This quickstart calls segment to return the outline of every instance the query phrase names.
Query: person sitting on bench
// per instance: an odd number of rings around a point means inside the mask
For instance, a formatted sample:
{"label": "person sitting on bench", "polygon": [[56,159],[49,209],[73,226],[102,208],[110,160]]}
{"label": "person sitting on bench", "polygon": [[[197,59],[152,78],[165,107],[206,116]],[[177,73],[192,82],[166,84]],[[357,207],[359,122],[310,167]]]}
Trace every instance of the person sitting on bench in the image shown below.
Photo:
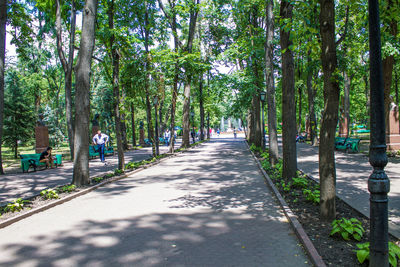
{"label": "person sitting on bench", "polygon": [[45,151],[42,152],[40,156],[39,161],[43,163],[46,163],[46,168],[50,168],[48,167],[54,168],[54,163],[53,158],[51,153],[52,151],[52,147],[47,147]]}

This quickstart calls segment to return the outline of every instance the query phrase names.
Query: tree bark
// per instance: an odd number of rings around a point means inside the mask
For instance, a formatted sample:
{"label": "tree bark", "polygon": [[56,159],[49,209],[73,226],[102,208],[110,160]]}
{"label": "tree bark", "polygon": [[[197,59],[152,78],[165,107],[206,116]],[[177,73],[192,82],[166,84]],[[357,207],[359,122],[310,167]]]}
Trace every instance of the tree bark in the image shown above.
{"label": "tree bark", "polygon": [[134,105],[135,104],[131,103],[131,119],[132,135],[132,145],[135,147],[137,145],[136,140],[136,135],[135,120],[135,116]]}
{"label": "tree bark", "polygon": [[349,76],[346,70],[344,73],[344,97],[343,110],[343,114],[345,122],[346,127],[345,132],[346,137],[349,137],[350,131],[349,132],[350,128],[350,97],[351,81],[352,77],[349,77]]}
{"label": "tree bark", "polygon": [[[312,145],[315,146],[318,144],[318,138],[316,128],[317,124],[315,112],[315,94],[316,94],[315,90],[312,85],[313,71],[310,67],[307,73],[307,82],[306,80],[307,86],[308,105],[309,115],[310,133],[310,137]],[[308,57],[307,61],[309,66],[311,61],[311,57]]]}
{"label": "tree bark", "polygon": [[203,100],[203,76],[201,73],[200,77],[199,92],[199,97],[200,115],[200,140],[204,140],[205,119],[204,116],[205,116]]}
{"label": "tree bark", "polygon": [[[261,119],[260,96],[260,92],[262,89],[262,84],[259,73],[260,69],[258,59],[255,54],[250,57],[251,64],[247,64],[252,67],[254,78],[254,82],[257,89],[253,94],[252,98],[252,102],[250,113],[250,118],[251,128],[249,124],[250,131],[249,138],[250,143],[255,145],[257,147],[262,147],[262,127],[265,127],[265,125],[261,125]],[[256,45],[254,41],[255,37],[255,31],[258,27],[257,16],[257,7],[253,5],[252,10],[252,14],[249,18],[253,28],[250,28],[251,45],[254,50],[256,49]]]}
{"label": "tree bark", "polygon": [[76,112],[75,119],[74,148],[74,156],[73,179],[72,183],[78,186],[84,185],[89,183],[89,134],[90,106],[90,85],[91,63],[95,40],[95,30],[98,0],[86,0],[83,12],[83,18],[81,40],[77,63],[75,69],[76,85],[75,108]]}
{"label": "tree bark", "polygon": [[61,5],[60,0],[56,0],[56,25],[57,45],[57,49],[60,60],[62,66],[64,71],[65,81],[65,98],[66,112],[67,128],[70,151],[72,161],[74,156],[74,127],[72,101],[72,76],[74,56],[74,46],[75,34],[76,18],[75,1],[73,0],[71,2],[71,16],[70,18],[71,22],[70,39],[68,57],[68,61],[66,60],[64,51],[62,45],[62,39],[61,16]]}
{"label": "tree bark", "polygon": [[[185,82],[184,91],[183,114],[183,121],[182,126],[183,128],[182,147],[190,147],[190,140],[189,136],[190,130],[190,119],[189,115],[190,111],[190,98],[191,90],[192,72],[191,74],[190,66],[186,65],[185,68]],[[189,22],[189,29],[187,42],[185,50],[188,54],[192,54],[192,49],[198,14],[200,9],[197,7],[191,7],[190,17]],[[200,0],[196,0],[192,3],[199,6]]]}
{"label": "tree bark", "polygon": [[[289,47],[293,44],[290,39],[290,30],[286,31],[281,27],[280,33],[281,37],[280,40],[282,52],[282,119],[283,125],[282,129],[283,157],[283,171],[282,175],[285,180],[288,180],[296,176],[297,168],[296,133],[296,117],[295,94],[294,71],[294,63],[293,54]],[[281,1],[280,14],[282,18],[292,21],[293,11],[293,5],[287,1]]]}
{"label": "tree bark", "polygon": [[335,219],[336,211],[335,203],[336,189],[336,175],[335,164],[334,145],[336,128],[338,120],[339,96],[340,92],[339,83],[335,38],[335,9],[334,0],[320,0],[321,9],[320,16],[320,30],[322,42],[321,57],[323,71],[324,87],[324,108],[321,126],[319,153],[319,167],[321,200],[320,205],[321,219],[328,221]]}
{"label": "tree bark", "polygon": [[3,138],[3,130],[4,108],[4,89],[5,85],[4,81],[5,65],[5,60],[6,38],[6,33],[7,11],[7,0],[0,0],[0,174],[4,174],[2,163],[2,153],[1,146]]}
{"label": "tree bark", "polygon": [[[115,129],[117,142],[118,164],[118,169],[123,170],[125,165],[124,156],[124,152],[122,139],[121,126],[121,119],[119,105],[120,101],[119,82],[119,66],[120,56],[116,48],[115,41],[115,36],[113,32],[110,37],[109,44],[109,48],[111,52],[112,65],[113,69],[112,76],[113,98],[113,110],[115,121]],[[114,0],[111,0],[110,5],[107,12],[108,16],[109,29],[112,31],[114,30]]]}

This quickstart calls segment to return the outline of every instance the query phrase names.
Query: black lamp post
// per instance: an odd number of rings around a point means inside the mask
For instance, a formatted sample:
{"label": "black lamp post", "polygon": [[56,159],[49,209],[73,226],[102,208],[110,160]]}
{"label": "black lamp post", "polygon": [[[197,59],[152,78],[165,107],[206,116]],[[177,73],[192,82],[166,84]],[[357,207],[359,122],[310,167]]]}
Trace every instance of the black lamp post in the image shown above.
{"label": "black lamp post", "polygon": [[379,5],[378,0],[369,0],[369,34],[370,56],[370,126],[371,124],[369,161],[374,170],[368,180],[368,189],[370,193],[370,267],[389,266],[388,255],[388,193],[390,189],[390,182],[384,170],[387,163],[386,146],[385,120],[383,74],[381,60],[381,43],[380,36]]}
{"label": "black lamp post", "polygon": [[195,139],[194,124],[194,112],[193,109],[190,113],[192,121],[192,137],[193,143],[195,143]]}
{"label": "black lamp post", "polygon": [[158,102],[158,98],[159,97],[155,96],[153,102],[155,109],[155,141],[156,155],[159,155],[159,139],[158,126],[157,109]]}
{"label": "black lamp post", "polygon": [[260,93],[260,97],[262,104],[262,126],[263,142],[263,150],[265,150],[266,146],[265,129],[264,111],[264,107],[266,98],[266,93],[265,91],[261,91]]}

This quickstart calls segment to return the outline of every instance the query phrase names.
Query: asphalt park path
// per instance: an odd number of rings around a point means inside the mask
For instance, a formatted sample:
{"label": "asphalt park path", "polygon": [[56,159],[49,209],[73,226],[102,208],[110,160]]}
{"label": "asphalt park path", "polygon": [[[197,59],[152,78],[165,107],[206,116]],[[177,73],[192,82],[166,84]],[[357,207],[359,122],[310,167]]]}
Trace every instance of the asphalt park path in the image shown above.
{"label": "asphalt park path", "polygon": [[[353,154],[351,153],[347,154],[340,151],[335,151],[335,157],[337,180],[337,194],[346,202],[369,218],[369,198],[370,196],[367,183],[369,177],[372,172],[372,168],[368,161],[368,157],[360,153]],[[400,239],[400,160],[395,158],[389,158],[389,162],[385,169],[390,180],[389,205],[389,231]],[[298,168],[310,175],[319,180],[318,148],[304,143],[297,143],[297,152]]]}
{"label": "asphalt park path", "polygon": [[275,266],[310,266],[309,261],[275,198],[267,186],[243,139],[215,139],[121,180],[106,185],[92,192],[38,214],[34,215],[0,230],[0,266]]}
{"label": "asphalt park path", "polygon": [[[72,183],[73,163],[71,162],[64,161],[62,166],[52,169],[40,170],[36,172],[22,173],[23,172],[8,174],[2,175],[0,181],[0,205],[3,205],[17,198],[28,198],[39,194],[43,189],[56,187],[57,186]],[[118,161],[117,152],[112,156],[106,156],[107,165],[102,164],[98,157],[89,161],[90,177],[100,176],[112,171],[118,167]],[[152,152],[151,147],[147,147],[137,150],[130,150],[125,152],[125,162],[146,160],[152,157]],[[165,146],[160,146],[160,153],[167,153],[169,147]],[[175,147],[178,148],[181,144],[180,139],[176,142]]]}

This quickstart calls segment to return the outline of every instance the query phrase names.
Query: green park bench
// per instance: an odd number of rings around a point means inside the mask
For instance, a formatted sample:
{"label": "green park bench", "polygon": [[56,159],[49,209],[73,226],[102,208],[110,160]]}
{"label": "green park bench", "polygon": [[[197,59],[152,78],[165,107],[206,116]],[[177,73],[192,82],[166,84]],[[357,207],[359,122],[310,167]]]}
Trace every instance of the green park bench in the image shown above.
{"label": "green park bench", "polygon": [[[33,168],[36,172],[38,167],[42,166],[46,167],[46,163],[42,162],[39,161],[41,153],[38,153],[34,154],[21,154],[19,155],[21,159],[21,168],[24,173],[29,171],[30,168]],[[54,162],[55,166],[57,167],[61,165],[62,163],[62,154],[56,154],[52,156],[55,157]]]}
{"label": "green park bench", "polygon": [[[91,158],[95,158],[93,157],[99,156],[99,153],[97,149],[97,145],[90,145],[89,148],[89,157]],[[114,155],[114,149],[111,145],[110,147],[106,147],[104,151],[104,154],[107,155]]]}
{"label": "green park bench", "polygon": [[339,150],[340,149],[344,150],[347,152],[351,151],[354,152],[359,152],[359,149],[360,139],[350,138],[336,137],[335,140],[335,149]]}

